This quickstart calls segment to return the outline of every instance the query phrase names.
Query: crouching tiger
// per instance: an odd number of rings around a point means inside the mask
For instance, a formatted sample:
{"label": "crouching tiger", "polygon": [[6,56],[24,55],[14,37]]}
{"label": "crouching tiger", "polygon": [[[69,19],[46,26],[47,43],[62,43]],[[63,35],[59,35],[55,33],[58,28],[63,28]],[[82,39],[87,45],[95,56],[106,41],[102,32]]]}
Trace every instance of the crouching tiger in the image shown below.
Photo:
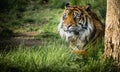
{"label": "crouching tiger", "polygon": [[97,16],[96,13],[94,13],[91,9],[91,5],[89,4],[85,6],[72,6],[68,3],[67,2],[65,9],[63,13],[63,17],[62,15],[60,22],[58,26],[58,30],[61,37],[65,39],[69,44],[72,49],[72,51],[76,53],[83,54],[83,55],[87,53],[87,51],[86,53],[87,47],[85,47],[91,43],[95,44],[93,43],[95,43],[97,39],[101,40],[104,34],[104,26],[100,20]]}

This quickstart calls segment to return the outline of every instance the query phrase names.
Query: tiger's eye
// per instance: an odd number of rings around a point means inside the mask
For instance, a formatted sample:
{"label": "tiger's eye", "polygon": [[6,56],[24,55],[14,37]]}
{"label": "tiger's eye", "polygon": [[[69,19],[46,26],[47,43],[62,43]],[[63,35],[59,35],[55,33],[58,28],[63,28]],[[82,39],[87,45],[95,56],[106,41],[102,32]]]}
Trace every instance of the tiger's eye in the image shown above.
{"label": "tiger's eye", "polygon": [[63,16],[63,18],[64,20],[67,16],[65,13]]}
{"label": "tiger's eye", "polygon": [[81,15],[77,12],[74,12],[74,20],[77,20],[80,16]]}
{"label": "tiger's eye", "polygon": [[69,10],[66,10],[66,11],[63,16],[63,19],[67,18],[67,16],[69,12]]}
{"label": "tiger's eye", "polygon": [[74,12],[74,17],[80,16],[79,15],[79,13],[78,12]]}

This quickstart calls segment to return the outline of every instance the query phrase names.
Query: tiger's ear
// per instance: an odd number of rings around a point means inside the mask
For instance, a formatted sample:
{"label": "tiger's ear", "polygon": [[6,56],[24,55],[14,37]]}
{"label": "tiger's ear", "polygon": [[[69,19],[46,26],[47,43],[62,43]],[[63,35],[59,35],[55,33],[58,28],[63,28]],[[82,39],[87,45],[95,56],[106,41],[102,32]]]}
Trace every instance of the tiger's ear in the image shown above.
{"label": "tiger's ear", "polygon": [[67,4],[66,2],[65,8],[69,7],[70,5],[69,1]]}
{"label": "tiger's ear", "polygon": [[91,11],[91,4],[87,4],[86,6],[86,10],[87,12]]}

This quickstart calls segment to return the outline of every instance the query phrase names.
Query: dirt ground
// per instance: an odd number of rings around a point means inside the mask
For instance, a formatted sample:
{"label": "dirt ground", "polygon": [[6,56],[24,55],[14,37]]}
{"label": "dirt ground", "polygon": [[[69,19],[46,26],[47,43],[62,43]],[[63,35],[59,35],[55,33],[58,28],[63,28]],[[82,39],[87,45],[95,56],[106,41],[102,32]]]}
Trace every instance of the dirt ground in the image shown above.
{"label": "dirt ground", "polygon": [[0,41],[0,48],[2,49],[9,48],[13,47],[13,48],[18,46],[22,44],[26,46],[37,46],[42,44],[43,42],[40,40],[35,39],[34,36],[38,35],[40,33],[36,32],[32,31],[34,32],[27,32],[19,34],[15,34],[15,35],[9,38],[1,38]]}

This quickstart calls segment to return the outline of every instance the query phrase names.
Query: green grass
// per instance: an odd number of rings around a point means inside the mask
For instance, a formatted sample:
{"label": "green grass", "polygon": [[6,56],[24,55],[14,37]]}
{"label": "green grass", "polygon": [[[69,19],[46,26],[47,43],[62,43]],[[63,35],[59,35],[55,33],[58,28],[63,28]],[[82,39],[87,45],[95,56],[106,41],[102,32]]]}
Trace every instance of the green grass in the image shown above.
{"label": "green grass", "polygon": [[[41,46],[39,46],[27,47],[23,45],[20,45],[19,48],[8,51],[9,52],[4,51],[0,52],[0,71],[3,72],[11,72],[15,71],[20,72],[18,71],[27,72],[107,72],[105,71],[110,72],[111,68],[110,67],[112,66],[110,62],[104,62],[103,59],[103,53],[102,48],[97,48],[96,46],[96,49],[91,48],[87,51],[89,51],[89,56],[86,58],[84,58],[80,55],[75,54],[71,53],[70,49],[65,45],[64,41],[58,38],[59,39],[55,39],[54,43],[51,39],[51,41],[46,41],[48,42]],[[109,67],[106,66],[110,65],[109,66]]]}
{"label": "green grass", "polygon": [[[69,61],[72,56],[71,55],[71,54],[67,48],[63,45],[59,46],[57,42],[56,42],[52,44],[50,43],[48,43],[48,45],[41,46],[29,48],[23,47],[25,46],[21,46],[16,50],[11,51],[7,53],[4,53],[4,52],[0,55],[0,59],[3,59],[0,61],[0,65],[1,63],[5,63],[5,67],[9,67],[9,66],[14,68],[16,69],[23,68],[20,70],[25,71],[26,71],[27,68],[27,71],[39,71],[45,68],[47,68],[45,69],[49,68],[54,70],[54,67],[64,66],[67,61]],[[4,68],[3,69],[4,71]],[[49,72],[49,69],[48,70]]]}
{"label": "green grass", "polygon": [[40,10],[33,10],[35,11],[31,10],[28,10],[22,13],[22,18],[16,18],[16,20],[11,21],[5,25],[8,25],[10,29],[11,28],[14,32],[19,32],[34,31],[42,32],[45,31],[56,32],[58,23],[59,23],[61,12],[62,14],[62,9],[53,9],[49,8],[45,9],[43,8],[38,9]]}

